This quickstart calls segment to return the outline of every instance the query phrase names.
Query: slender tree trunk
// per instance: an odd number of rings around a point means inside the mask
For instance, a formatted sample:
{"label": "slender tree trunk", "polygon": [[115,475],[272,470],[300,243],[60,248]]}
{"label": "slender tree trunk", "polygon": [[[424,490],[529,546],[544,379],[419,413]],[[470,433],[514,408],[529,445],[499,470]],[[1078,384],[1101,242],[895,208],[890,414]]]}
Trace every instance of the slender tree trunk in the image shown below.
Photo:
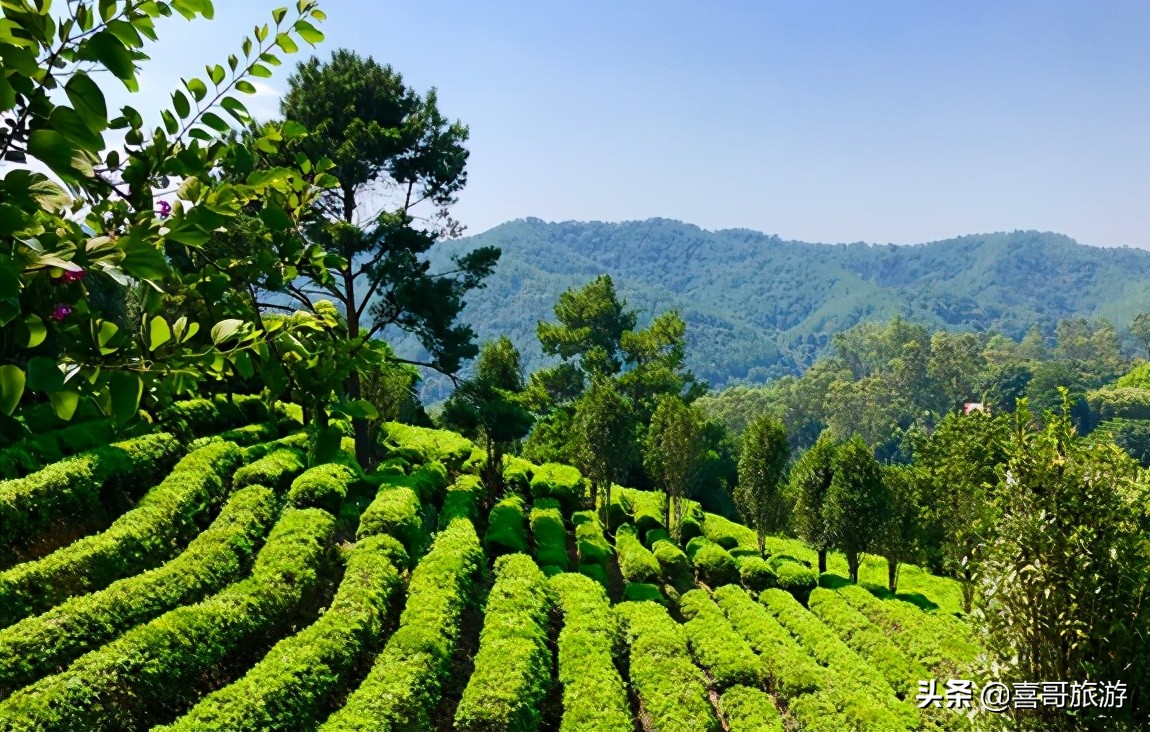
{"label": "slender tree trunk", "polygon": [[897,593],[898,577],[898,568],[899,564],[898,560],[892,557],[888,557],[888,587],[891,593],[893,594]]}
{"label": "slender tree trunk", "polygon": [[608,533],[611,532],[610,519],[611,487],[611,480],[606,480],[604,488],[603,515],[603,522],[605,529]]}
{"label": "slender tree trunk", "polygon": [[961,582],[963,599],[963,609],[965,613],[970,613],[972,605],[972,601],[974,592],[974,587],[973,583],[969,577],[964,577]]}
{"label": "slender tree trunk", "polygon": [[765,533],[760,531],[757,533],[759,554],[762,558],[765,553]]}
{"label": "slender tree trunk", "polygon": [[827,572],[827,549],[818,549],[818,570],[820,574]]}
{"label": "slender tree trunk", "polygon": [[857,584],[858,580],[859,556],[857,552],[853,551],[847,551],[846,554],[848,565],[849,576],[851,581]]}
{"label": "slender tree trunk", "polygon": [[664,523],[667,531],[677,538],[678,536],[677,530],[673,530],[673,526],[671,520],[671,506],[672,496],[669,490],[665,491]]}

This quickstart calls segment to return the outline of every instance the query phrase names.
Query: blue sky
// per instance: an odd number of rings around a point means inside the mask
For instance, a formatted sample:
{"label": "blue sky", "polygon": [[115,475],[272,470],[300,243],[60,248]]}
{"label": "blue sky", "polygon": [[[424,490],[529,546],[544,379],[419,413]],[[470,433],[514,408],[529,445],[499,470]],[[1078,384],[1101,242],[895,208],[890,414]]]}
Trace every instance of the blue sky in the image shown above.
{"label": "blue sky", "polygon": [[[469,184],[455,212],[473,234],[512,218],[623,220],[665,216],[712,229],[744,227],[806,241],[920,242],[979,232],[1024,229],[1063,232],[1087,244],[1150,246],[1150,2],[839,3],[693,2],[370,2],[327,0],[322,57],[341,45],[391,64],[417,89],[438,88],[443,112],[471,126]],[[166,21],[141,86],[156,106],[182,75],[201,74],[204,62],[221,62],[276,4],[252,0],[218,0],[215,21]],[[272,115],[289,71],[286,63],[250,105],[257,114]]]}

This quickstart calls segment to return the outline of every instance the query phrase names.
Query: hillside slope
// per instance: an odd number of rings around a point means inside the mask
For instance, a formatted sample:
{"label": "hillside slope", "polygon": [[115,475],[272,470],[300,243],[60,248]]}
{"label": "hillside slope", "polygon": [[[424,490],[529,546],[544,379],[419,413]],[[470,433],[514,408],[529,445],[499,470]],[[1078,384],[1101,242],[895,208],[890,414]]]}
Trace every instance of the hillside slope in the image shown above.
{"label": "hillside slope", "polygon": [[440,257],[485,245],[501,247],[501,263],[485,288],[470,294],[465,317],[482,340],[508,333],[520,348],[529,371],[544,363],[534,334],[537,321],[552,317],[551,308],[562,290],[608,272],[625,298],[645,316],[676,307],[688,322],[689,365],[715,387],[743,379],[758,380],[802,369],[827,345],[831,336],[864,320],[886,319],[898,313],[932,326],[997,330],[1019,339],[1036,322],[1049,329],[1066,316],[1109,317],[1121,328],[1150,303],[1150,252],[1130,248],[1104,249],[1082,245],[1062,235],[1029,231],[968,236],[913,246],[828,245],[790,241],[747,230],[706,231],[691,225],[664,219],[619,223],[583,222],[547,223],[537,219],[516,220],[441,248]]}

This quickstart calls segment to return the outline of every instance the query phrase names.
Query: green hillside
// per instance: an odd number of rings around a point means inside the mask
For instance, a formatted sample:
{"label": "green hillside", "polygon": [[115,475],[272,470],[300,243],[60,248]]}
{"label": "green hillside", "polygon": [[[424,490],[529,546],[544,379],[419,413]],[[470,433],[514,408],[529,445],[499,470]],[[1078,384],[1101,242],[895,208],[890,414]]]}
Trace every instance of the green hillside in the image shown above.
{"label": "green hillside", "polygon": [[551,318],[551,309],[561,291],[609,272],[623,297],[644,316],[676,307],[687,321],[689,367],[716,388],[736,379],[756,381],[801,370],[827,345],[831,336],[865,320],[887,320],[897,313],[928,326],[998,331],[1019,341],[1035,322],[1050,334],[1058,320],[1069,316],[1106,317],[1123,329],[1150,298],[1150,252],[1130,248],[1104,249],[1082,245],[1063,235],[1027,231],[968,236],[913,246],[826,245],[790,241],[747,230],[706,231],[691,225],[664,219],[619,223],[583,222],[547,223],[537,219],[516,220],[440,249],[454,254],[479,246],[498,246],[502,251],[500,263],[483,288],[469,293],[463,318],[474,326],[481,341],[507,333],[523,353],[528,373],[543,363],[535,333],[536,322]]}

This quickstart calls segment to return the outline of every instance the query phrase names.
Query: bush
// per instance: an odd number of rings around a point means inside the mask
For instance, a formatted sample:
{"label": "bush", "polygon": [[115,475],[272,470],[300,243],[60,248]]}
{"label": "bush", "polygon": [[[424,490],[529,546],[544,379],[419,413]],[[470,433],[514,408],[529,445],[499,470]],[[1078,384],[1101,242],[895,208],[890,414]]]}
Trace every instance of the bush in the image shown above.
{"label": "bush", "polygon": [[[610,529],[614,531],[620,526],[631,521],[633,514],[633,508],[628,497],[626,490],[615,485],[612,491],[611,501],[607,508],[607,518]],[[599,501],[603,501],[601,487]]]}
{"label": "bush", "polygon": [[757,556],[745,556],[737,560],[740,580],[743,586],[750,590],[757,592],[778,586],[776,573],[769,562]]}
{"label": "bush", "polygon": [[621,639],[619,623],[602,586],[582,575],[567,573],[550,578],[549,583],[557,598],[563,618],[563,627],[558,638],[558,678],[562,688],[563,714],[559,732],[582,732],[587,729],[602,732],[633,732],[634,727],[625,686],[614,661]]}
{"label": "bush", "polygon": [[557,499],[537,499],[530,513],[530,525],[535,544],[537,562],[542,566],[555,567],[564,572],[569,566],[567,535]]}
{"label": "bush", "polygon": [[756,533],[751,529],[745,526],[718,515],[706,513],[702,522],[703,535],[725,549],[729,550],[741,547],[753,550],[758,554],[758,542]]}
{"label": "bush", "polygon": [[390,557],[391,545],[383,535],[359,541],[349,552],[342,581],[330,606],[314,624],[276,644],[263,659],[236,682],[205,697],[167,730],[222,730],[228,732],[244,730],[296,730],[314,727],[329,701],[384,628],[392,601],[403,588],[402,580]]}
{"label": "bush", "polygon": [[289,447],[275,449],[251,463],[238,469],[233,478],[233,487],[238,488],[250,485],[262,485],[278,491],[288,490],[293,478],[305,470],[306,464],[304,456],[300,451]]}
{"label": "bush", "polygon": [[134,438],[64,459],[22,479],[0,482],[0,547],[16,548],[39,538],[56,524],[74,517],[104,516],[105,510],[100,496],[122,492],[132,497],[140,495],[140,489],[152,484],[172,463],[181,451],[180,442],[171,434],[159,433]]}
{"label": "bush", "polygon": [[666,529],[654,529],[647,532],[643,537],[643,541],[644,545],[653,550],[656,543],[660,541],[665,541],[673,543],[672,539],[669,533]]}
{"label": "bush", "polygon": [[541,719],[541,707],[551,682],[551,654],[548,642],[548,623],[551,605],[546,578],[530,558],[521,553],[499,557],[495,563],[495,583],[488,598],[479,649],[474,660],[474,669],[456,711],[454,728],[463,732],[487,732],[538,729]]}
{"label": "bush", "polygon": [[0,705],[0,728],[81,730],[110,729],[138,729],[169,718],[196,696],[195,682],[207,673],[219,673],[220,662],[248,643],[268,638],[288,626],[319,585],[322,568],[334,535],[335,518],[317,509],[294,510],[286,508],[257,558],[250,577],[195,605],[180,607],[144,625],[137,626],[118,639],[78,659],[67,670],[18,691]]}
{"label": "bush", "polygon": [[809,605],[810,611],[838,635],[842,640],[880,673],[901,698],[912,698],[917,692],[917,680],[929,678],[926,669],[910,658],[891,641],[882,630],[853,608],[836,592],[823,588],[818,588],[810,593]]}
{"label": "bush", "polygon": [[328,463],[309,468],[292,482],[288,495],[288,500],[291,505],[299,508],[316,507],[337,515],[350,486],[357,477],[351,468],[337,463]]}
{"label": "bush", "polygon": [[605,566],[613,552],[612,548],[603,535],[603,530],[601,522],[593,511],[580,511],[573,514],[572,518],[579,561],[582,565],[594,564]]}
{"label": "bush", "polygon": [[625,580],[632,583],[656,583],[660,581],[660,566],[654,555],[641,544],[632,525],[626,524],[618,528],[615,539],[615,546],[618,557],[620,570]]}
{"label": "bush", "polygon": [[623,600],[636,602],[649,601],[664,605],[668,605],[668,600],[658,585],[649,583],[642,583],[628,582],[624,584]]}
{"label": "bush", "polygon": [[684,626],[692,654],[701,667],[708,669],[718,688],[723,689],[738,684],[757,686],[762,684],[764,675],[761,663],[745,640],[735,632],[723,613],[705,591],[696,589],[683,594],[680,599],[680,610],[687,621]]}
{"label": "bush", "polygon": [[664,513],[666,505],[666,496],[662,493],[654,491],[645,491],[623,488],[618,491],[625,496],[630,507],[633,521],[640,539],[645,538],[646,534],[653,530],[667,530],[664,521]]}
{"label": "bush", "polygon": [[442,509],[438,518],[439,530],[444,530],[455,518],[461,518],[473,521],[478,518],[480,501],[485,489],[477,475],[465,474],[458,477],[446,491]]}
{"label": "bush", "polygon": [[720,699],[720,708],[729,721],[730,732],[783,732],[784,728],[781,716],[770,697],[760,689],[737,685],[724,692]]}
{"label": "bush", "polygon": [[400,541],[410,556],[417,556],[423,552],[427,538],[427,533],[424,528],[420,501],[415,492],[408,488],[383,486],[374,499],[361,516],[356,534],[357,540],[380,534],[390,535]]}
{"label": "bush", "polygon": [[700,580],[713,588],[726,584],[738,583],[739,579],[739,572],[734,560],[728,552],[720,546],[699,536],[690,543],[701,542],[697,546],[692,561]]}
{"label": "bush", "polygon": [[666,610],[657,604],[648,602],[625,602],[615,607],[623,621],[629,646],[630,672],[631,681],[645,712],[651,719],[651,728],[666,732],[717,732],[720,728],[709,700],[705,677],[691,660],[683,629],[671,619]]}
{"label": "bush", "polygon": [[201,398],[175,402],[159,413],[156,424],[174,433],[184,441],[252,423],[269,421],[268,409],[259,395],[235,395],[230,402],[224,395],[217,395],[211,399]]}
{"label": "bush", "polygon": [[494,506],[489,513],[487,530],[483,541],[493,556],[511,553],[526,553],[528,549],[524,500],[516,495],[509,495]]}
{"label": "bush", "polygon": [[393,422],[386,422],[380,430],[380,440],[387,457],[399,456],[412,464],[421,464],[437,461],[442,463],[452,470],[459,470],[475,449],[474,444],[457,433],[451,431],[420,427]]}
{"label": "bush", "polygon": [[693,575],[690,562],[686,554],[670,541],[661,540],[654,543],[652,553],[659,565],[663,581],[681,591],[685,591],[693,585]]}
{"label": "bush", "polygon": [[276,496],[270,489],[260,486],[249,486],[235,493],[209,528],[194,539],[183,553],[163,566],[113,583],[104,590],[72,598],[41,615],[24,619],[0,632],[0,697],[43,676],[61,671],[67,664],[87,651],[111,640],[124,631],[181,605],[193,603],[237,578],[275,519],[279,506]]}
{"label": "bush", "polygon": [[584,576],[600,584],[604,589],[608,588],[609,582],[605,568],[601,565],[597,564],[581,564],[579,567],[579,573]]}
{"label": "bush", "polygon": [[375,661],[366,678],[320,729],[328,730],[395,729],[425,730],[434,728],[431,717],[440,699],[443,681],[448,676],[460,629],[460,619],[465,609],[475,604],[486,562],[477,536],[470,521],[457,519],[437,535],[430,549],[413,572],[408,585],[407,601],[397,629]]}
{"label": "bush", "polygon": [[267,423],[256,423],[226,430],[191,440],[188,444],[190,449],[197,449],[212,443],[221,441],[232,442],[238,445],[248,447],[274,440],[278,437],[278,430],[275,425]]}
{"label": "bush", "polygon": [[199,532],[208,512],[220,505],[227,494],[228,475],[240,461],[240,449],[232,443],[217,443],[192,452],[181,460],[163,482],[148,491],[135,508],[121,516],[104,532],[81,539],[39,560],[18,565],[0,574],[0,627],[48,609],[69,597],[103,588],[115,580],[156,566],[172,556]]}
{"label": "bush", "polygon": [[107,445],[109,436],[116,433],[116,425],[111,419],[97,419],[89,421],[74,423],[57,429],[27,437],[0,450],[0,479],[9,479],[21,477],[76,453]]}
{"label": "bush", "polygon": [[525,496],[529,494],[534,473],[537,468],[533,463],[516,456],[504,456],[504,480],[510,490]]}
{"label": "bush", "polygon": [[530,483],[530,490],[533,501],[543,498],[550,498],[558,500],[564,511],[568,513],[574,510],[583,501],[585,484],[582,476],[576,468],[558,463],[545,463],[534,470]]}
{"label": "bush", "polygon": [[684,516],[679,525],[680,542],[688,542],[695,538],[703,535],[703,526],[701,522],[694,517]]}
{"label": "bush", "polygon": [[790,592],[799,602],[805,602],[811,591],[818,586],[818,574],[816,570],[806,565],[788,557],[774,556],[768,563],[775,573],[777,588]]}

